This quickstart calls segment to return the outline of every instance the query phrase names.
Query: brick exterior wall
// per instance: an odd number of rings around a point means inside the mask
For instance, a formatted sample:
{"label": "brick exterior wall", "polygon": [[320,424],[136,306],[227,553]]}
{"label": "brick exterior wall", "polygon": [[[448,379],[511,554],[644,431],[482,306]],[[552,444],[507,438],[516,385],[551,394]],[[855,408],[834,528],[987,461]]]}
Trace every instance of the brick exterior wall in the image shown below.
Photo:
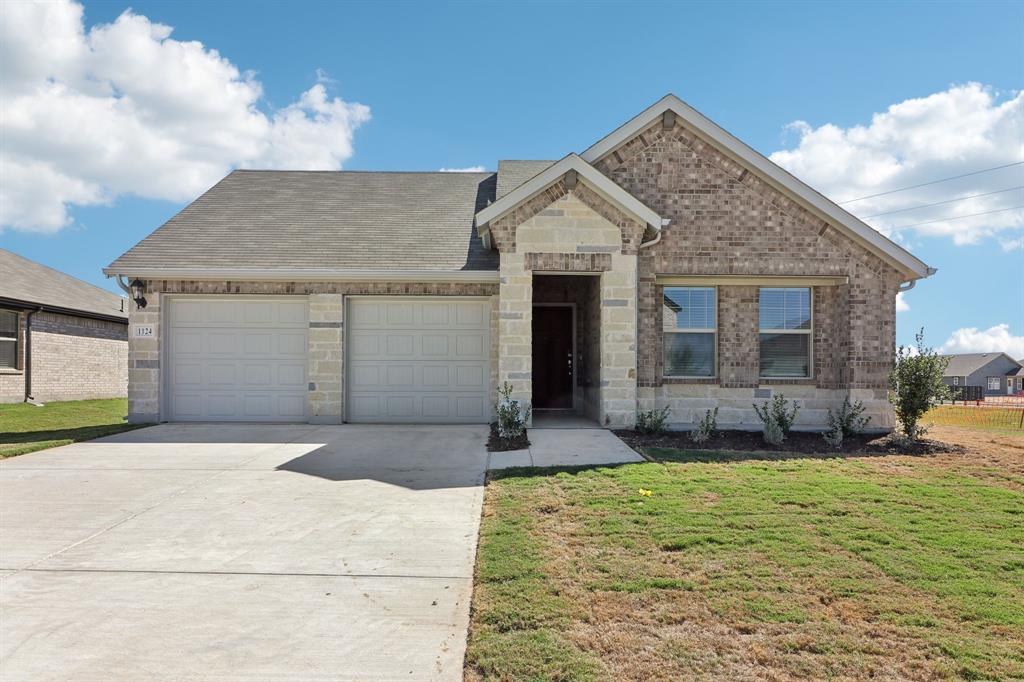
{"label": "brick exterior wall", "polygon": [[[803,208],[680,124],[664,131],[661,120],[595,164],[604,174],[671,222],[658,243],[639,252],[639,378],[645,410],[684,395],[729,396],[728,390],[740,390],[741,402],[751,402],[758,387],[835,402],[851,390],[868,402],[874,426],[892,427],[893,419],[885,395],[895,344],[895,296],[902,277],[894,268]],[[848,285],[814,288],[814,351],[812,380],[766,381],[759,379],[757,288],[750,286],[719,286],[719,352],[717,380],[680,381],[663,379],[662,289],[655,283],[655,274],[698,275],[839,275],[848,277]],[[805,410],[806,424],[823,423],[823,416]],[[674,415],[681,424],[690,424],[693,414]]]}
{"label": "brick exterior wall", "polygon": [[[43,311],[32,315],[32,397],[43,402],[126,397],[128,380],[128,349],[126,324]],[[0,370],[0,402],[20,402],[24,400],[25,376],[25,332],[26,312],[20,311],[19,318],[18,370]]]}
{"label": "brick exterior wall", "polygon": [[[498,334],[498,285],[483,283],[288,282],[240,282],[218,281],[152,280],[146,282],[147,308],[130,312],[130,326],[145,325],[155,328],[152,338],[129,338],[128,367],[131,381],[129,387],[129,420],[138,423],[155,423],[161,417],[162,308],[168,295],[183,294],[230,295],[305,295],[309,297],[308,367],[309,381],[308,412],[310,421],[316,423],[340,423],[344,414],[344,296],[349,295],[461,296],[490,296],[492,301],[491,336],[496,339]],[[497,341],[492,343],[491,388],[497,387]]]}

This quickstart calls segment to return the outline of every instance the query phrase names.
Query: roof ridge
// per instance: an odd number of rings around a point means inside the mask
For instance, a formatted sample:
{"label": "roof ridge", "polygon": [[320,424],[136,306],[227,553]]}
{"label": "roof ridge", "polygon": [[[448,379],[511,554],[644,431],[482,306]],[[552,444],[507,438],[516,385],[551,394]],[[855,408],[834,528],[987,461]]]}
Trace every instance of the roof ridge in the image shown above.
{"label": "roof ridge", "polygon": [[231,173],[243,172],[248,173],[292,173],[355,174],[406,174],[456,176],[493,175],[497,171],[416,171],[394,170],[367,170],[363,169],[355,170],[339,169],[335,170],[317,169],[258,169],[236,168]]}

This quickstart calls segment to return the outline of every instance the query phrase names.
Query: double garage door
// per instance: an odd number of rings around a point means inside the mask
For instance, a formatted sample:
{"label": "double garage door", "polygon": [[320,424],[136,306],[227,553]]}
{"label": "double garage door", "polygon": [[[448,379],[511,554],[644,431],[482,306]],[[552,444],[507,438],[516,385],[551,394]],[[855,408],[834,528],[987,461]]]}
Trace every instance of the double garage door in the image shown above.
{"label": "double garage door", "polygon": [[[486,423],[490,416],[490,306],[486,299],[455,298],[350,297],[347,301],[345,351],[346,421],[386,423]],[[307,355],[309,325],[307,299],[299,297],[247,298],[197,297],[170,299],[167,320],[167,414],[171,421],[250,421],[305,422],[309,381]]]}

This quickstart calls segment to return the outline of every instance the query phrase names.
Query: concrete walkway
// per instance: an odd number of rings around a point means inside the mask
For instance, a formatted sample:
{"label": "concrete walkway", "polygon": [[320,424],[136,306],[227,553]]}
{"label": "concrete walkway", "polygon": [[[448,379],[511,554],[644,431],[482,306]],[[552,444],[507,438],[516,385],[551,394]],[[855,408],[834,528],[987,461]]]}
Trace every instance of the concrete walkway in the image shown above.
{"label": "concrete walkway", "polygon": [[164,425],[14,458],[0,463],[0,677],[4,680],[226,680],[461,679],[486,457],[487,427]]}
{"label": "concrete walkway", "polygon": [[529,448],[515,451],[490,453],[488,468],[493,470],[517,467],[548,467],[604,465],[647,461],[609,430],[598,428],[573,428],[564,429],[546,428],[528,430]]}

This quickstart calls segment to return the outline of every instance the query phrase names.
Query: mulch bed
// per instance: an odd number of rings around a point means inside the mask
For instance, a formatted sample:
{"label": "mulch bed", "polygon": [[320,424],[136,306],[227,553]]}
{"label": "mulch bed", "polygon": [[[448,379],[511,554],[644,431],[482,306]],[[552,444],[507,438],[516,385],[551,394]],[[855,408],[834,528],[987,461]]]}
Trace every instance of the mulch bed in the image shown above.
{"label": "mulch bed", "polygon": [[519,438],[510,440],[502,439],[498,434],[498,424],[495,422],[490,424],[490,433],[487,444],[487,448],[489,452],[503,452],[528,448],[530,444],[526,432]]}
{"label": "mulch bed", "polygon": [[839,449],[832,448],[824,440],[821,433],[791,432],[779,447],[770,445],[763,440],[761,432],[722,430],[703,443],[697,444],[690,440],[689,432],[671,431],[659,434],[643,434],[635,431],[619,430],[615,434],[629,445],[639,451],[646,447],[671,448],[692,451],[718,451],[763,452],[781,457],[788,455],[803,455],[829,457],[836,456],[925,455],[963,452],[964,448],[958,445],[923,438],[912,445],[900,444],[886,435],[866,434],[847,437]]}

